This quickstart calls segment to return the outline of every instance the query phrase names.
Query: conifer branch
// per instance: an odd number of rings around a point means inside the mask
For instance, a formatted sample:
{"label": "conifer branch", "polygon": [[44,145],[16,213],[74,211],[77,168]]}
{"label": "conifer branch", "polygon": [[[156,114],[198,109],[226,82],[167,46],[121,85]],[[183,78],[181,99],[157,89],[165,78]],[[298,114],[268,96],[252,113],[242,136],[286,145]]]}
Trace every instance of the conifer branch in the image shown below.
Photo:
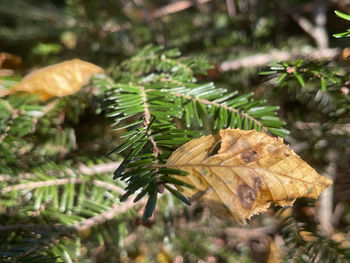
{"label": "conifer branch", "polygon": [[[0,135],[0,144],[4,139],[10,135],[11,127],[14,121],[18,118],[23,115],[27,115],[28,114],[25,110],[21,109],[21,110],[13,108],[8,101],[4,100],[3,105],[7,107],[11,114],[10,119],[7,121],[8,125],[4,128],[4,133]],[[34,132],[36,128],[36,124],[38,123],[38,119],[42,117],[53,109],[57,105],[58,101],[59,100],[54,100],[44,107],[43,108],[39,116],[34,117],[31,121],[33,126],[32,125],[31,132]]]}
{"label": "conifer branch", "polygon": [[[111,111],[108,116],[114,118],[113,126],[118,126],[122,121],[127,123],[115,128],[115,130],[129,129],[123,137],[125,141],[111,152],[121,153],[128,149],[128,155],[114,173],[114,179],[119,178],[127,183],[126,192],[120,199],[124,201],[131,195],[140,189],[139,194],[135,197],[135,202],[148,195],[149,197],[145,212],[144,219],[149,218],[152,214],[155,206],[157,188],[166,187],[179,183],[171,180],[169,176],[172,172],[181,173],[181,167],[170,168],[163,165],[172,151],[192,138],[199,136],[198,127],[207,129],[214,133],[226,127],[263,131],[283,137],[289,132],[282,128],[285,123],[276,116],[277,106],[264,106],[265,101],[252,99],[253,93],[244,94],[239,96],[237,91],[229,92],[225,89],[216,87],[213,83],[198,83],[194,76],[198,74],[205,74],[205,70],[210,67],[206,61],[198,59],[182,58],[177,50],[162,51],[161,48],[147,46],[132,58],[121,65],[124,70],[120,72],[120,78],[114,83],[103,82],[103,85],[113,87],[107,93]],[[180,128],[179,122],[183,122],[187,128]],[[152,145],[150,150],[147,146],[147,142]],[[182,201],[188,204],[189,202],[181,197]],[[140,115],[144,118],[140,122]],[[179,198],[180,194],[174,194]],[[158,189],[159,193],[164,190]],[[128,119],[133,121],[128,123]],[[159,181],[160,176],[163,180]]]}
{"label": "conifer branch", "polygon": [[212,105],[219,108],[223,108],[231,112],[235,112],[235,113],[245,117],[260,126],[264,131],[268,133],[269,132],[267,128],[259,121],[248,114],[242,111],[238,110],[234,108],[223,104],[215,103],[215,102],[204,99],[193,97],[189,95],[182,94],[174,92],[172,92],[170,93],[176,96],[176,97],[180,97],[193,101],[197,101],[203,104],[208,105]]}
{"label": "conifer branch", "polygon": [[[0,232],[5,232],[14,231],[22,229],[28,230],[33,229],[39,229],[54,230],[59,231],[63,234],[69,234],[71,231],[80,232],[90,228],[98,224],[102,224],[107,220],[111,220],[118,214],[123,213],[129,209],[137,205],[130,200],[122,204],[114,205],[109,209],[95,216],[88,218],[76,223],[67,226],[63,224],[47,225],[25,224],[21,224],[6,226],[0,226]],[[68,184],[76,184],[91,183],[97,187],[101,187],[114,192],[118,194],[123,194],[124,192],[121,188],[113,184],[104,181],[98,180],[72,179],[65,178],[65,179],[52,180],[35,182],[31,182],[13,185],[6,187],[1,190],[1,194],[5,194],[12,191],[27,190],[32,190],[41,187],[56,186]]]}
{"label": "conifer branch", "polygon": [[[71,232],[81,232],[91,228],[99,224],[103,224],[105,221],[112,220],[115,216],[119,214],[124,213],[128,210],[138,205],[131,200],[127,200],[129,201],[123,203],[119,205],[115,205],[110,209],[102,213],[92,217],[70,225],[58,224],[49,225],[37,224],[20,224],[4,226],[0,225],[0,232],[9,232],[21,230],[51,230],[60,232],[60,235],[64,235],[71,234]],[[123,191],[119,187],[119,191]]]}

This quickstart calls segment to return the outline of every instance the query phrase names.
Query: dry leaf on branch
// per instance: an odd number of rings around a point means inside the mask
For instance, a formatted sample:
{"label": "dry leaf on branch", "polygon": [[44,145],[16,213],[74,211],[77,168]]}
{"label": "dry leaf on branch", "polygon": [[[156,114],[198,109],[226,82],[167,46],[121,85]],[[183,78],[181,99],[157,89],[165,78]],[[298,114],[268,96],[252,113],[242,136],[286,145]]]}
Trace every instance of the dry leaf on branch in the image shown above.
{"label": "dry leaf on branch", "polygon": [[93,74],[104,73],[103,69],[91,63],[79,60],[80,59],[73,59],[37,70],[24,77],[22,81],[13,87],[10,91],[10,93],[17,92],[26,92],[40,95],[42,100],[46,100],[53,97],[61,97],[73,94],[80,90],[88,81]]}
{"label": "dry leaf on branch", "polygon": [[[193,185],[196,189],[180,188],[183,194],[193,199],[203,200],[215,214],[222,218],[227,218],[242,222],[254,215],[267,210],[270,205],[271,201],[277,205],[284,206],[292,205],[297,197],[307,197],[317,199],[323,190],[332,184],[331,180],[320,175],[283,143],[282,138],[273,138],[264,133],[253,131],[247,131],[236,129],[221,130],[220,135],[211,135],[191,140],[177,149],[168,160],[166,166],[181,169],[190,173],[186,176],[172,175],[176,178]],[[220,145],[220,149],[216,153],[216,150]]]}

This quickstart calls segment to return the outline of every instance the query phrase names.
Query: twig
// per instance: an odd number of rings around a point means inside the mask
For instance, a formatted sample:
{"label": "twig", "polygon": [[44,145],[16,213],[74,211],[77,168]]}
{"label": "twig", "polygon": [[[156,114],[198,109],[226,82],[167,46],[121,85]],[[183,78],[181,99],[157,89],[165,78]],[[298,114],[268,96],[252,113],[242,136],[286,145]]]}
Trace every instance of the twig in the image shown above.
{"label": "twig", "polygon": [[[76,177],[76,173],[80,173],[84,175],[92,175],[99,174],[110,173],[116,170],[120,164],[120,162],[111,162],[113,163],[108,163],[100,164],[92,166],[87,166],[83,164],[79,164],[77,169],[79,170],[75,171],[69,168],[65,169],[62,173],[65,173]],[[5,175],[1,175],[0,173],[0,182],[5,181],[12,181],[25,180],[33,178],[37,175],[33,173],[22,173],[24,174],[19,174],[15,176]],[[57,176],[56,173],[61,171],[47,171],[47,175],[54,174]]]}
{"label": "twig", "polygon": [[[52,230],[59,231],[61,235],[67,234],[73,232],[71,231],[77,232],[81,232],[86,230],[99,224],[101,224],[108,220],[112,219],[118,214],[124,213],[129,209],[135,206],[138,203],[134,203],[132,199],[129,200],[119,205],[116,205],[110,209],[100,214],[73,224],[69,226],[66,226],[62,224],[47,225],[33,224],[21,224],[5,226],[0,226],[0,232],[10,232],[20,230]],[[118,192],[123,193],[122,189],[119,189]]]}
{"label": "twig", "polygon": [[328,47],[329,43],[327,29],[326,31],[327,11],[327,7],[329,0],[320,0],[319,3],[316,3],[316,8],[314,12],[314,18],[315,26],[313,35],[316,43],[319,49],[329,48]]}
{"label": "twig", "polygon": [[222,62],[218,67],[220,72],[225,72],[235,70],[242,68],[247,68],[263,66],[275,61],[285,61],[293,59],[303,58],[307,60],[331,60],[341,55],[341,48],[327,48],[329,49],[314,50],[311,52],[306,53],[299,50],[290,52],[286,51],[274,50],[269,53],[260,53],[249,56],[244,57],[226,61]]}
{"label": "twig", "polygon": [[76,184],[80,184],[90,182],[95,185],[97,186],[104,187],[109,190],[114,191],[119,193],[123,193],[123,192],[119,187],[109,183],[107,183],[103,181],[97,180],[75,179],[69,179],[68,178],[64,179],[50,180],[45,181],[35,182],[31,182],[14,185],[9,186],[4,188],[0,191],[1,194],[5,194],[10,192],[13,191],[26,190],[30,190],[42,187],[52,186],[55,185]]}
{"label": "twig", "polygon": [[[350,124],[335,124],[337,125],[333,125],[330,129],[326,129],[327,134],[334,135],[343,135],[350,134]],[[307,130],[324,129],[323,125],[319,123],[315,122],[304,122],[298,121],[295,123],[295,127],[300,130],[306,131]]]}
{"label": "twig", "polygon": [[232,18],[236,13],[236,8],[235,10],[234,0],[226,0],[226,4],[228,13]]}
{"label": "twig", "polygon": [[90,218],[77,223],[71,225],[70,228],[73,229],[78,232],[81,232],[94,226],[98,224],[101,224],[108,220],[110,220],[114,218],[117,214],[120,214],[125,212],[129,209],[135,206],[138,203],[134,203],[132,199],[130,199],[125,202],[106,211],[100,214]]}
{"label": "twig", "polygon": [[[71,225],[70,226],[66,226],[62,224],[50,225],[24,224],[13,225],[7,226],[0,226],[0,232],[17,231],[15,230],[26,229],[26,230],[33,229],[53,229],[65,233],[73,231],[80,232],[92,227],[96,225],[112,219],[119,213],[123,213],[132,207],[136,205],[130,198],[129,200],[104,212],[100,214]],[[27,189],[29,190],[45,186],[60,185],[69,184],[67,183],[79,184],[87,182],[90,182],[97,186],[102,187],[120,194],[123,194],[124,192],[121,188],[117,186],[103,181],[95,180],[69,179],[60,179],[58,180],[54,180],[39,182],[33,182],[15,185],[4,188],[1,192],[2,194],[10,192],[10,191]]]}
{"label": "twig", "polygon": [[332,225],[336,227],[337,225],[338,227],[339,223],[344,211],[344,204],[342,203],[337,203],[337,204],[334,210],[332,220]]}
{"label": "twig", "polygon": [[85,175],[90,175],[99,174],[110,173],[116,170],[120,164],[120,162],[111,162],[113,163],[108,163],[100,164],[92,166],[87,166],[83,164],[78,165],[78,168],[81,173]]}
{"label": "twig", "polygon": [[276,3],[282,11],[288,15],[294,20],[298,23],[299,27],[304,30],[307,34],[313,38],[316,44],[319,49],[323,49],[328,47],[328,37],[327,32],[325,27],[326,21],[326,12],[327,0],[321,0],[315,1],[315,6],[317,6],[315,10],[313,15],[315,24],[312,24],[309,20],[295,12],[292,12],[289,8],[282,5],[281,1],[275,0]]}
{"label": "twig", "polygon": [[[167,15],[179,12],[187,9],[191,7],[195,4],[195,1],[185,0],[183,1],[179,1],[165,6],[154,11],[153,10],[152,17],[154,18],[158,18]],[[212,0],[197,0],[197,3],[202,4],[210,1]]]}
{"label": "twig", "polygon": [[[139,86],[141,93],[142,102],[144,107],[144,120],[143,125],[145,128],[149,127],[151,120],[151,115],[149,110],[149,106],[147,102],[147,97],[145,89],[143,86]],[[152,145],[153,149],[153,154],[155,158],[155,162],[158,163],[159,150],[155,141],[151,134],[152,133],[151,129],[148,129],[147,133],[147,137],[148,137]]]}
{"label": "twig", "polygon": [[273,234],[277,232],[279,228],[279,223],[275,223],[274,225],[256,228],[226,228],[224,233],[230,236],[233,236],[248,240],[250,239],[254,239],[260,237]]}
{"label": "twig", "polygon": [[[330,236],[334,233],[334,230],[332,224],[333,205],[334,185],[331,185],[331,186],[324,190],[319,199],[319,208],[317,212],[317,215],[321,225],[326,234]],[[326,168],[325,172],[323,175],[329,178],[334,180],[336,175],[337,154],[333,151],[330,151],[327,157],[328,161],[329,159],[329,164]]]}

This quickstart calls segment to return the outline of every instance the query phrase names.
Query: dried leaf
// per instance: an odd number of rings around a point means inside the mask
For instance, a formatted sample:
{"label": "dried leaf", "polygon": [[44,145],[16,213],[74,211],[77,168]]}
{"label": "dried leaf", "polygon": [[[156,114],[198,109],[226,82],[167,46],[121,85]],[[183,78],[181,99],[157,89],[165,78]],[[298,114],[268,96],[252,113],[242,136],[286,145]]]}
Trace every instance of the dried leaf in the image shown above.
{"label": "dried leaf", "polygon": [[61,97],[73,94],[80,90],[88,81],[93,74],[99,73],[103,73],[103,69],[93,64],[77,59],[67,61],[49,66],[33,72],[23,78],[23,80],[11,89],[11,93],[19,91],[37,94],[41,96],[41,100],[46,100],[53,97]]}
{"label": "dried leaf", "polygon": [[[321,192],[332,183],[329,179],[320,175],[311,167],[299,157],[289,147],[284,144],[282,138],[274,138],[260,132],[235,129],[221,130],[220,135],[211,135],[192,140],[178,148],[169,158],[166,166],[170,168],[179,168],[190,173],[186,176],[172,176],[193,185],[196,189],[180,188],[184,195],[192,199],[198,199],[204,201],[218,217],[233,219],[239,222],[244,222],[253,215],[266,211],[272,200],[276,205],[285,206],[292,205],[297,197],[307,197],[317,199]],[[221,142],[220,149],[216,154],[215,150]]]}

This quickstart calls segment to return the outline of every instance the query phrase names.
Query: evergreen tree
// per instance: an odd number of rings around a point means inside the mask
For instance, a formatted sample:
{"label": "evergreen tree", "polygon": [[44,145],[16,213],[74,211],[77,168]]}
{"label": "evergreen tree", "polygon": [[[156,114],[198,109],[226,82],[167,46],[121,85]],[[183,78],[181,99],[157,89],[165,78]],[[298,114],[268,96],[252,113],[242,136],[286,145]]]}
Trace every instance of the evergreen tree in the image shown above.
{"label": "evergreen tree", "polygon": [[[348,262],[350,258],[347,233],[349,205],[347,201],[350,103],[347,58],[348,49],[329,48],[346,44],[347,31],[342,33],[350,16],[333,9],[348,10],[345,4],[335,1],[227,1],[65,1],[0,1],[0,48],[20,56],[0,52],[0,94],[20,81],[24,68],[39,67],[76,56],[103,66],[107,74],[95,76],[88,85],[73,95],[41,102],[35,94],[18,93],[0,97],[0,254],[0,262],[181,262],[196,262],[200,260],[223,262]],[[244,227],[215,218],[198,202],[192,202],[178,189],[192,186],[170,175],[188,175],[184,171],[167,167],[165,163],[173,151],[193,138],[216,133],[225,128],[253,129],[283,138],[318,171],[334,180],[334,186],[316,202],[300,198],[292,208],[271,208],[268,212],[255,217]],[[326,30],[335,35],[330,39]]]}

